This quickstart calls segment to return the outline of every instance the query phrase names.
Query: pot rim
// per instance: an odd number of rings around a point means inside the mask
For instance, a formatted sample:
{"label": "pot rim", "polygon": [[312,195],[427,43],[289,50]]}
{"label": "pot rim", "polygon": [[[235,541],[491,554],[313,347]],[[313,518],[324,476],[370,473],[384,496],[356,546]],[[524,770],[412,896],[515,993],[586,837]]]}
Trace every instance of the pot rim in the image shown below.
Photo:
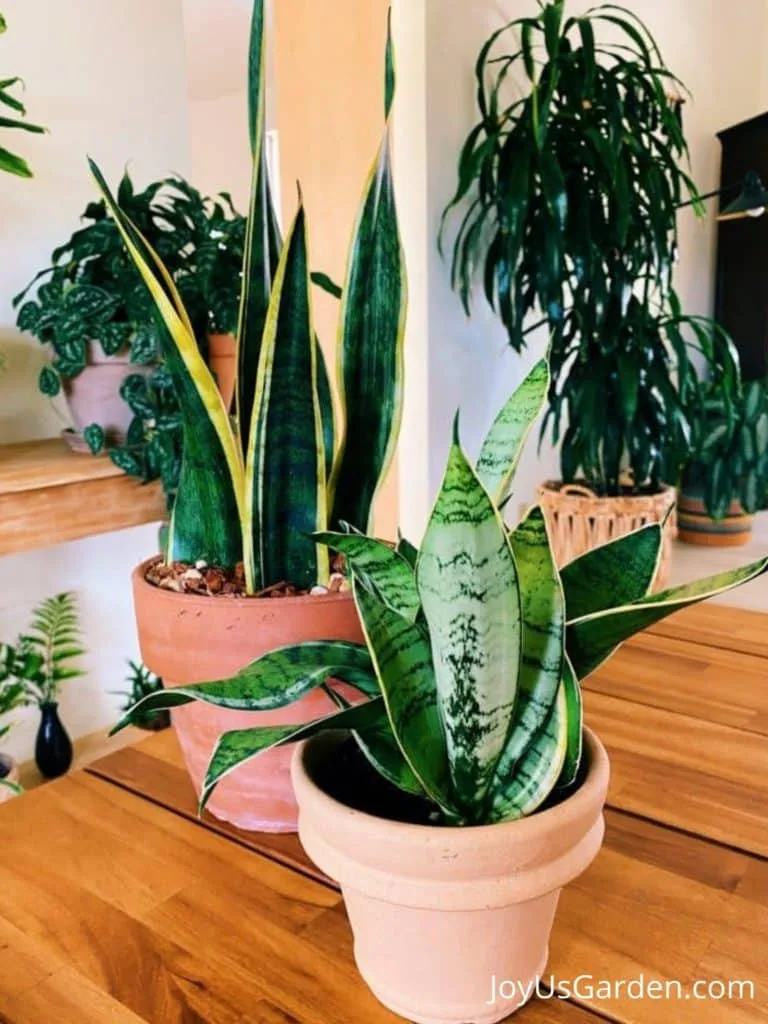
{"label": "pot rim", "polygon": [[300,789],[312,791],[312,798],[324,813],[326,821],[331,828],[334,820],[344,820],[347,826],[354,821],[364,823],[367,833],[374,838],[398,839],[429,843],[438,837],[450,842],[452,850],[470,849],[483,842],[485,838],[498,837],[500,828],[515,829],[515,839],[523,841],[534,839],[537,835],[576,819],[590,806],[594,804],[601,790],[606,789],[610,772],[608,755],[598,736],[589,727],[584,726],[584,753],[589,755],[589,765],[586,777],[581,786],[561,803],[556,806],[521,819],[480,826],[445,826],[412,824],[392,820],[352,808],[326,793],[314,780],[306,768],[306,755],[310,749],[328,740],[328,732],[301,742],[295,750],[292,761],[292,774],[301,809]]}
{"label": "pot rim", "polygon": [[668,484],[663,484],[659,490],[648,494],[631,494],[615,496],[585,495],[579,493],[569,494],[564,494],[562,488],[569,486],[589,487],[586,481],[576,481],[572,484],[567,484],[562,480],[546,480],[538,485],[540,489],[572,501],[585,500],[592,502],[610,502],[619,501],[644,502],[670,496],[676,496],[677,488]]}
{"label": "pot rim", "polygon": [[352,591],[314,595],[306,594],[282,597],[278,599],[259,598],[252,596],[211,596],[176,592],[159,587],[146,580],[146,573],[151,566],[161,561],[163,555],[155,555],[142,562],[131,571],[134,587],[161,597],[162,599],[179,604],[183,604],[188,608],[195,604],[202,608],[211,607],[212,602],[225,602],[227,606],[240,609],[247,607],[261,606],[261,602],[269,600],[278,605],[287,609],[301,607],[311,601],[313,607],[347,600],[353,601]]}

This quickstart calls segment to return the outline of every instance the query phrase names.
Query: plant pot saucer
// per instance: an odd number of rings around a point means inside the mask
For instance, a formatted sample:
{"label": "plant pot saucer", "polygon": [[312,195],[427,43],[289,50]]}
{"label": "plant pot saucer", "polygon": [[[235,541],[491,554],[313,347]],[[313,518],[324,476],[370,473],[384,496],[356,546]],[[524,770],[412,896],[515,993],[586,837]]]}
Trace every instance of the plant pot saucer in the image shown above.
{"label": "plant pot saucer", "polygon": [[93,454],[83,436],[72,428],[66,428],[62,430],[60,435],[70,449],[77,454],[89,455]]}

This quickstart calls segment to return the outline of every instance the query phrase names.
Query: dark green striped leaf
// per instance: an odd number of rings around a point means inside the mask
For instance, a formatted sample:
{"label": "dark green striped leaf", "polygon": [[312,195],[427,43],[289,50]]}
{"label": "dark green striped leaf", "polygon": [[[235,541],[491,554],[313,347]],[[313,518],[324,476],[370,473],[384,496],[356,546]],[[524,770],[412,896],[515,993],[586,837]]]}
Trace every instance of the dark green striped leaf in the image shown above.
{"label": "dark green striped leaf", "polygon": [[317,387],[316,341],[311,316],[309,270],[304,209],[301,205],[283,250],[274,285],[262,347],[246,466],[246,493],[251,513],[251,533],[255,563],[261,587],[284,581],[306,589],[327,577],[328,553],[311,538],[313,533],[326,527],[325,457]]}
{"label": "dark green striped leaf", "polygon": [[518,572],[522,607],[522,657],[519,674],[517,702],[511,730],[495,775],[496,779],[508,777],[549,715],[560,685],[563,668],[565,629],[565,603],[559,576],[550,545],[542,510],[535,506],[510,537]]}
{"label": "dark green striped leaf", "polygon": [[393,735],[410,768],[429,797],[446,811],[452,813],[446,745],[437,702],[436,685],[429,644],[423,633],[396,613],[379,597],[357,579],[353,583],[355,600],[377,674]]}
{"label": "dark green striped leaf", "polygon": [[233,710],[267,711],[289,706],[325,682],[329,677],[350,683],[369,696],[378,695],[378,687],[370,655],[364,646],[343,641],[308,642],[275,650],[250,664],[230,679],[165,689],[150,694],[129,709],[111,732],[117,733],[130,724],[142,721],[147,712],[175,708],[195,701]]}
{"label": "dark green striped leaf", "polygon": [[318,340],[316,344],[317,362],[317,391],[321,417],[325,458],[326,481],[330,480],[335,456],[335,423],[333,401],[327,366],[324,354]]}
{"label": "dark green striped leaf", "polygon": [[418,557],[418,549],[405,537],[399,534],[396,549],[399,555],[404,558],[413,569],[415,569]]}
{"label": "dark green striped leaf", "polygon": [[385,713],[382,699],[378,697],[366,703],[352,707],[302,725],[294,725],[254,728],[227,732],[220,737],[208,766],[200,797],[199,812],[202,812],[219,782],[241,765],[249,762],[267,750],[299,742],[325,731],[344,729],[362,729],[380,724]]}
{"label": "dark green striped leaf", "polygon": [[569,787],[576,781],[581,763],[583,748],[583,702],[579,683],[574,670],[567,656],[563,666],[563,682],[565,694],[567,722],[567,744],[563,769],[557,784],[557,788],[562,789]]}
{"label": "dark green striped leaf", "polygon": [[486,822],[493,823],[514,820],[530,815],[543,803],[552,792],[563,769],[567,747],[567,715],[565,687],[561,685],[548,719],[529,747],[523,759],[516,767],[513,774],[495,784],[491,797],[491,803]]}
{"label": "dark green striped leaf", "polygon": [[659,562],[663,536],[662,526],[652,523],[586,553],[561,569],[560,573],[565,595],[567,616],[569,621],[600,611],[629,604],[646,596],[655,578]]}
{"label": "dark green striped leaf", "polygon": [[387,544],[356,533],[345,533],[326,532],[315,534],[314,540],[345,555],[347,562],[357,574],[361,574],[371,580],[379,594],[390,607],[411,622],[415,621],[420,605],[413,568],[397,551]]}
{"label": "dark green striped leaf", "polygon": [[369,530],[374,497],[394,454],[402,413],[403,391],[403,344],[407,299],[404,261],[398,226],[387,128],[377,160],[371,172],[353,236],[341,306],[338,357],[345,426],[331,481],[332,509],[331,523],[335,526],[343,520],[364,531]]}
{"label": "dark green striped leaf", "polygon": [[664,591],[628,605],[595,613],[569,623],[567,629],[567,650],[578,679],[583,679],[605,662],[626,639],[681,609],[726,592],[760,576],[768,569],[768,557],[746,566]]}
{"label": "dark green striped leaf", "polygon": [[506,741],[515,704],[521,651],[522,622],[517,572],[512,552],[501,518],[454,436],[445,477],[423,541],[417,565],[417,585],[429,629],[441,717],[446,732],[447,748],[456,801],[470,813],[483,802]]}
{"label": "dark green striped leaf", "polygon": [[533,424],[543,407],[549,387],[550,378],[547,360],[541,360],[501,410],[483,444],[477,466],[477,473],[482,483],[497,504],[502,501],[508,492],[524,443]]}
{"label": "dark green striped leaf", "polygon": [[236,387],[237,414],[242,450],[246,451],[248,447],[262,340],[269,308],[271,292],[281,249],[281,241],[268,173],[265,146],[266,42],[266,24],[264,0],[254,0],[250,37],[248,94],[249,104],[249,131],[252,159],[252,178],[244,253],[241,300],[238,330],[238,365]]}

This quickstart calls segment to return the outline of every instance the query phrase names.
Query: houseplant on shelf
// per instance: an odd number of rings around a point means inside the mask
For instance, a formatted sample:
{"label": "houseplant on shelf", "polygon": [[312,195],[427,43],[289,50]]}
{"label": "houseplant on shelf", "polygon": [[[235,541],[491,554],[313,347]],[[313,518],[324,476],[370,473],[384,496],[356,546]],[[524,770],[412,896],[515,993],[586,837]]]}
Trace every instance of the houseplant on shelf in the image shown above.
{"label": "houseplant on shelf", "polygon": [[[17,86],[21,85],[21,79],[17,77],[0,79],[0,106],[12,110],[14,116],[0,113],[0,129],[20,130],[36,134],[45,133],[45,128],[23,119],[26,115],[26,110],[23,104],[15,94]],[[0,145],[0,170],[9,173],[26,178],[32,178],[33,174],[26,160]],[[7,22],[0,11],[0,36],[7,30]]]}
{"label": "houseplant on shelf", "polygon": [[[665,576],[674,522],[674,485],[690,453],[692,426],[687,411],[703,385],[688,354],[697,348],[718,386],[733,396],[738,390],[737,355],[724,333],[707,318],[683,315],[671,282],[677,250],[676,213],[681,202],[693,200],[696,214],[704,213],[695,185],[683,167],[689,156],[682,126],[682,84],[666,67],[656,42],[635,13],[612,4],[592,7],[584,16],[569,17],[564,0],[542,3],[536,16],[518,18],[492,35],[477,61],[479,121],[467,139],[459,160],[459,185],[449,211],[461,205],[463,217],[454,245],[452,280],[469,312],[475,283],[481,280],[486,298],[499,315],[517,352],[526,346],[526,335],[542,322],[551,330],[553,383],[545,425],[560,448],[562,481],[545,484],[538,495],[549,518],[557,559],[563,563],[594,544],[649,521],[666,521],[666,542],[661,577]],[[507,96],[507,88],[517,75],[525,84],[522,95]],[[503,42],[519,33],[519,39],[504,49]]]}
{"label": "houseplant on shelf", "polygon": [[[53,362],[41,371],[39,382],[41,392],[52,397],[64,390],[75,428],[63,436],[78,450],[88,451],[86,428],[94,426],[103,430],[105,444],[119,444],[124,441],[133,413],[120,394],[126,380],[151,376],[160,356],[160,326],[151,297],[123,246],[117,226],[102,201],[89,203],[82,217],[84,223],[67,242],[52,252],[51,266],[39,272],[30,284],[14,299],[19,330],[28,331],[53,350]],[[137,193],[127,172],[117,189],[121,203],[139,229],[148,238],[177,277],[183,277],[175,236],[164,220],[161,192],[165,182],[155,182]],[[27,297],[35,287],[34,299]]]}
{"label": "houseplant on shelf", "polygon": [[229,773],[281,746],[308,739],[293,757],[293,776],[300,808],[299,831],[307,852],[342,888],[355,938],[355,955],[360,971],[383,1003],[413,1022],[497,1022],[517,1008],[515,1002],[488,1006],[492,976],[515,982],[529,997],[546,965],[549,937],[560,889],[585,869],[600,849],[609,770],[605,752],[596,735],[583,728],[580,680],[606,661],[626,638],[680,609],[755,578],[768,569],[768,560],[650,596],[659,563],[663,529],[653,524],[595,549],[558,571],[542,509],[534,506],[514,530],[505,525],[498,507],[507,499],[522,443],[544,400],[549,376],[540,365],[507,404],[490,431],[476,469],[470,465],[455,434],[444,479],[419,552],[405,544],[399,551],[356,533],[322,533],[318,539],[345,553],[366,643],[308,642],[273,651],[229,679],[149,696],[126,715],[118,729],[148,711],[195,702],[224,707],[274,709],[325,687],[329,676],[347,679],[365,702],[354,705],[336,693],[337,712],[297,726],[284,711],[275,725],[234,730],[220,737],[206,773],[200,808]]}
{"label": "houseplant on shelf", "polygon": [[[14,671],[16,654],[13,648],[0,644],[0,720],[27,703],[24,687],[15,677]],[[19,784],[19,773],[17,764],[10,756],[0,751],[0,804],[21,792]],[[0,741],[10,732],[11,724],[0,725]]]}
{"label": "houseplant on shelf", "polygon": [[693,459],[684,470],[678,502],[680,539],[690,543],[714,546],[740,546],[750,541],[754,514],[765,507],[768,494],[768,396],[764,381],[756,380],[744,384],[743,394],[731,403],[715,385],[706,389],[701,407],[690,412],[695,425]]}
{"label": "houseplant on shelf", "polygon": [[[264,157],[264,4],[256,0],[250,44],[250,121],[254,172],[243,273],[234,425],[197,348],[193,329],[169,274],[111,197],[95,165],[93,169],[130,252],[154,296],[169,332],[164,357],[180,402],[184,437],[182,464],[165,561],[150,560],[134,571],[134,595],[143,661],[170,687],[230,676],[258,656],[280,646],[314,639],[361,640],[360,626],[351,593],[342,593],[342,578],[330,575],[327,551],[310,535],[346,521],[361,529],[369,528],[374,497],[393,455],[401,419],[403,343],[406,287],[391,173],[388,126],[394,86],[391,40],[386,45],[385,134],[367,182],[353,235],[341,302],[338,359],[345,423],[340,442],[336,444],[329,382],[312,323],[309,266],[305,218],[301,204],[281,250]],[[295,830],[297,813],[286,751],[278,751],[230,776],[209,806],[213,813],[242,827],[278,831]],[[218,734],[238,724],[237,710],[197,704],[174,712],[174,723],[193,782],[199,789]],[[288,715],[300,724],[333,706],[320,689],[294,705]],[[274,721],[275,713],[264,709],[263,723]]]}
{"label": "houseplant on shelf", "polygon": [[[160,692],[164,689],[163,682],[144,665],[129,660],[129,672],[125,680],[129,690],[116,692],[116,694],[127,699],[122,711],[126,711],[149,695]],[[138,728],[152,732],[161,731],[171,726],[170,711],[161,709],[156,711],[149,709],[146,714],[135,717],[133,723]]]}

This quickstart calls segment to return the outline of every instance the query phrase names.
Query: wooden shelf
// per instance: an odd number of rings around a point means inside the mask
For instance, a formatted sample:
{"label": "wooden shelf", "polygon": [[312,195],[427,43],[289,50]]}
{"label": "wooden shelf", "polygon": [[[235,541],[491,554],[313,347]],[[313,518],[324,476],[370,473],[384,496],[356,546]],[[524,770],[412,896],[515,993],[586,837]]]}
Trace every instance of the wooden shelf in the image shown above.
{"label": "wooden shelf", "polygon": [[159,483],[144,485],[126,475],[105,456],[96,457],[72,452],[61,438],[0,446],[0,555],[35,549],[164,519],[165,503]]}

